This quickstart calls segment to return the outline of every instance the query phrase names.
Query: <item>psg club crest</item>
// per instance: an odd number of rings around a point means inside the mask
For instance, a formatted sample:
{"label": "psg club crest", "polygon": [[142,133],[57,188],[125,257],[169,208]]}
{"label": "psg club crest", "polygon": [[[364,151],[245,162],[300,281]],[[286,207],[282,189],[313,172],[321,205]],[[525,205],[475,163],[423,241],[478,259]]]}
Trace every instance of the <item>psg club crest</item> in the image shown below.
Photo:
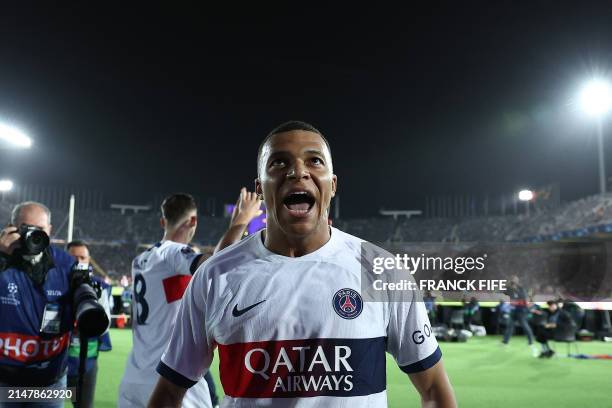
{"label": "psg club crest", "polygon": [[345,319],[353,319],[359,316],[363,309],[363,301],[361,295],[355,290],[349,288],[345,288],[336,292],[333,297],[333,307],[336,313],[341,317]]}

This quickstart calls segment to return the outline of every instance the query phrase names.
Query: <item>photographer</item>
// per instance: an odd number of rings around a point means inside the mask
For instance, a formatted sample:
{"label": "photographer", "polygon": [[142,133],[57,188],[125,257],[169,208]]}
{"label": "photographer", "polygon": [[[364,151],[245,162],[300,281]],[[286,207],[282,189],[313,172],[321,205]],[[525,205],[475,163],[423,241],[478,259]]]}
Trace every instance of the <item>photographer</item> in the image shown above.
{"label": "photographer", "polygon": [[[89,408],[94,406],[95,391],[96,385],[98,368],[97,361],[99,351],[110,351],[112,347],[108,330],[102,336],[90,338],[87,344],[87,356],[83,378],[82,391],[82,396],[80,408]],[[68,366],[68,387],[77,387],[79,377],[80,351],[80,340],[78,336],[78,330],[75,329],[72,338],[69,349]],[[75,258],[81,264],[91,265],[91,257],[88,245],[82,241],[73,241],[68,243],[66,248],[69,254]],[[95,277],[93,278],[100,286],[102,294],[100,302],[104,307],[107,314],[110,320],[110,304],[112,300],[111,291],[111,286],[103,282],[100,278]]]}
{"label": "photographer", "polygon": [[[0,232],[0,386],[42,387],[65,390],[68,347],[77,309],[78,320],[83,332],[93,334],[109,322],[102,308],[97,303],[94,291],[88,283],[87,274],[74,267],[74,259],[65,252],[50,246],[51,216],[49,209],[45,205],[35,202],[23,202],[13,208],[10,225]],[[64,407],[63,399],[47,403],[0,403],[0,407],[27,406]]]}
{"label": "photographer", "polygon": [[[48,245],[48,237],[51,231],[51,215],[49,209],[41,203],[25,202],[14,207],[11,217],[11,224],[0,232],[0,329],[0,386],[36,386],[62,389],[66,388],[66,373],[67,353],[73,319],[72,299],[67,295],[70,291],[70,272],[75,260],[66,253]],[[28,234],[31,244],[40,244],[37,249],[27,243]],[[63,400],[55,405],[62,408]],[[35,232],[34,240],[31,232]]]}

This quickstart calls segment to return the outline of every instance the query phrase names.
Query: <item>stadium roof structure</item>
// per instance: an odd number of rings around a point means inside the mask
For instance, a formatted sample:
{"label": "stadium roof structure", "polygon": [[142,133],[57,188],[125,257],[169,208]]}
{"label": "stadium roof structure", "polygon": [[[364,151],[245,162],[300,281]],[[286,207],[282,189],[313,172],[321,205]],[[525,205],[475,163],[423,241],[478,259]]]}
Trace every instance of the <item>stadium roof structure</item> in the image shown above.
{"label": "stadium roof structure", "polygon": [[408,219],[409,219],[413,216],[417,216],[422,215],[422,211],[420,210],[382,210],[382,209],[378,212],[382,215],[387,216],[392,216],[395,221],[399,216],[404,216]]}
{"label": "stadium roof structure", "polygon": [[117,204],[111,204],[110,207],[112,209],[116,209],[120,210],[122,215],[125,215],[126,211],[133,211],[135,215],[136,214],[137,214],[141,211],[145,212],[146,211],[150,211],[152,206],[148,205],[139,205]]}

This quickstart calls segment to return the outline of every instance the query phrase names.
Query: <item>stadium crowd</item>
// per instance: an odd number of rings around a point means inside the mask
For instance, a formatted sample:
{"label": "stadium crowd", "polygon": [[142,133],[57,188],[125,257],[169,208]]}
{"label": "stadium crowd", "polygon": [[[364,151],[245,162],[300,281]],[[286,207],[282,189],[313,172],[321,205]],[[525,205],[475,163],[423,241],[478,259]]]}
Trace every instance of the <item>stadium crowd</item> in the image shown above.
{"label": "stadium crowd", "polygon": [[612,194],[595,195],[567,203],[556,209],[541,211],[535,211],[530,214],[462,217],[458,218],[399,218],[395,220],[388,218],[373,218],[335,221],[335,224],[349,233],[359,235],[373,242],[500,242],[527,240],[539,236],[553,236],[566,232],[578,231],[595,226],[606,226],[612,224]]}
{"label": "stadium crowd", "polygon": [[[612,224],[612,194],[591,196],[567,203],[554,210],[536,211],[529,215],[481,216],[454,218],[400,218],[395,220],[390,217],[378,217],[334,220],[334,225],[350,234],[362,237],[371,242],[387,243],[392,242],[512,242],[528,240],[535,237],[542,237],[546,240],[554,239],[564,233],[573,231],[577,234],[590,227],[606,227]],[[154,211],[126,214],[110,210],[99,211],[85,210],[81,211],[77,210],[75,214],[74,238],[88,242],[96,248],[96,260],[109,275],[118,276],[129,273],[129,261],[137,252],[138,245],[149,245],[157,241],[159,214]],[[193,242],[201,247],[214,246],[226,227],[228,219],[221,217],[200,216],[200,225]],[[61,239],[66,235],[67,209],[52,209],[54,216],[54,238]],[[0,204],[0,218],[8,220],[13,203],[4,200]]]}

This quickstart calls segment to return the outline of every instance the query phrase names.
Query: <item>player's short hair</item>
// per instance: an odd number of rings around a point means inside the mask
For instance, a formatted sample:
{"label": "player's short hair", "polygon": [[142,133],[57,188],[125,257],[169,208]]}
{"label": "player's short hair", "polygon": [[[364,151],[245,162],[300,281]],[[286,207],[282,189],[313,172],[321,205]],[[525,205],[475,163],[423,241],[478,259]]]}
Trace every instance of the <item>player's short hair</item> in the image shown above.
{"label": "player's short hair", "polygon": [[259,174],[260,162],[263,148],[270,139],[274,135],[281,133],[299,130],[312,132],[318,134],[322,138],[325,143],[331,157],[331,149],[328,141],[322,133],[316,128],[312,125],[306,122],[296,120],[292,120],[284,123],[278,126],[271,131],[264,139],[261,143],[258,150],[257,161],[257,168]]}
{"label": "player's short hair", "polygon": [[74,240],[70,242],[69,242],[66,247],[66,250],[69,250],[74,247],[83,247],[87,248],[88,251],[89,249],[89,247],[87,243],[81,240]]}
{"label": "player's short hair", "polygon": [[41,203],[34,201],[26,201],[18,204],[14,207],[11,213],[11,224],[17,226],[18,218],[19,220],[21,210],[25,207],[32,206],[37,206],[43,209],[47,215],[49,224],[51,224],[51,212],[48,207]]}
{"label": "player's short hair", "polygon": [[169,196],[164,199],[161,206],[161,210],[162,216],[168,224],[172,226],[177,224],[187,213],[197,209],[197,205],[194,197],[189,194],[183,193],[177,193]]}

